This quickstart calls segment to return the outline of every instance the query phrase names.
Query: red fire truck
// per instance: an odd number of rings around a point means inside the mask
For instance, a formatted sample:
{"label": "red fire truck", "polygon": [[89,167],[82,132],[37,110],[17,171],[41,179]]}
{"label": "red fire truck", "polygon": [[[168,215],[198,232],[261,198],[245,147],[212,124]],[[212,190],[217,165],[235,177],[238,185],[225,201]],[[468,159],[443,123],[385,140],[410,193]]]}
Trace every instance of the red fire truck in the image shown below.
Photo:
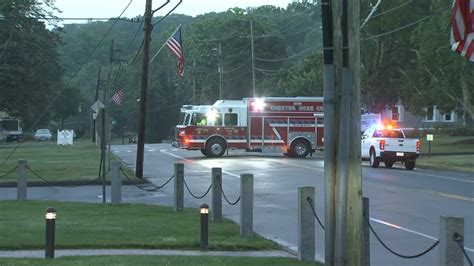
{"label": "red fire truck", "polygon": [[199,150],[208,157],[220,157],[229,149],[243,149],[249,151],[256,151],[273,150],[282,152],[287,156],[303,158],[315,150],[323,147],[323,116],[324,110],[322,97],[268,97],[264,98],[246,98],[242,100],[218,100],[214,105],[198,106],[187,106],[181,110],[183,114],[181,124],[176,126],[176,140],[172,146],[190,150]]}

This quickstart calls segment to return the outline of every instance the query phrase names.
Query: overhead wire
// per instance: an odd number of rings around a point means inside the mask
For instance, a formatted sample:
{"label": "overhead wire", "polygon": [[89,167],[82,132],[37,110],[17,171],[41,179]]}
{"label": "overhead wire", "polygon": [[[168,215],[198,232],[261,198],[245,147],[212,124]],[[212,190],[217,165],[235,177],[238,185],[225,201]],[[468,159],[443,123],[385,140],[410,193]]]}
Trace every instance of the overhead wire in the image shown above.
{"label": "overhead wire", "polygon": [[182,2],[182,0],[179,0],[179,2],[164,16],[154,23],[152,25],[154,26],[158,24],[171,14]]}
{"label": "overhead wire", "polygon": [[451,6],[446,6],[444,7],[439,9],[435,12],[431,14],[413,22],[400,27],[383,33],[363,38],[360,39],[364,41],[366,40],[370,40],[374,39],[388,35],[398,32],[418,24],[435,16],[439,15],[443,12],[451,8],[449,7]]}
{"label": "overhead wire", "polygon": [[313,47],[310,47],[295,54],[291,56],[284,58],[274,59],[270,59],[262,58],[254,56],[254,60],[255,59],[259,61],[270,62],[274,62],[285,61],[293,58],[298,57],[306,53],[311,52],[317,50]]}
{"label": "overhead wire", "polygon": [[[92,56],[106,37],[111,31],[117,23],[118,21],[117,19],[109,28],[99,41],[97,45],[94,48],[88,55],[82,64],[76,72],[75,71],[70,81],[74,80],[82,69],[86,63],[88,61],[89,61]],[[46,113],[56,101],[63,92],[67,86],[63,86],[49,103],[44,110],[32,125],[27,131],[28,132],[32,130],[39,122]],[[0,168],[2,168],[15,152],[22,143],[23,142],[19,142],[10,153],[5,160],[1,163]],[[123,15],[128,8],[132,2],[134,0],[130,0],[130,1],[119,15],[119,18]]]}

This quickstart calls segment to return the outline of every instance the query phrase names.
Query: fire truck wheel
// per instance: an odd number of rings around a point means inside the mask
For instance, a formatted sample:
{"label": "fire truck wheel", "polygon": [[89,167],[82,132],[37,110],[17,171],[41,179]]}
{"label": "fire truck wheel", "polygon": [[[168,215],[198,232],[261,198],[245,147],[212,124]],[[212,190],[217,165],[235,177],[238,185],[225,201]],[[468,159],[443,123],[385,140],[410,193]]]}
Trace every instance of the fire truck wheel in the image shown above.
{"label": "fire truck wheel", "polygon": [[308,141],[301,139],[297,139],[299,140],[294,141],[291,147],[289,155],[293,157],[304,158],[309,154],[311,148],[308,143]]}
{"label": "fire truck wheel", "polygon": [[200,150],[203,155],[208,156],[207,151],[206,149],[202,149]]}
{"label": "fire truck wheel", "polygon": [[221,139],[217,138],[213,138],[207,142],[206,149],[206,156],[211,157],[220,157],[224,154],[226,149],[226,145],[224,141]]}

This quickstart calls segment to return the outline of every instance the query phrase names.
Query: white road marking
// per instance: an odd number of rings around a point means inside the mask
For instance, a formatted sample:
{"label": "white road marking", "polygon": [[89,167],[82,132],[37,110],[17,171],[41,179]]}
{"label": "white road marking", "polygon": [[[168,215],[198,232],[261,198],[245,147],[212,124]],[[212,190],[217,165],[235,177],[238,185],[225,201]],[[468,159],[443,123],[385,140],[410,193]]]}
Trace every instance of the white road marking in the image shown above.
{"label": "white road marking", "polygon": [[[370,218],[370,220],[390,227],[404,231],[410,233],[420,236],[430,239],[434,241],[437,241],[438,239],[432,236],[415,231],[407,228],[402,227],[398,225],[394,224],[381,220],[374,218]],[[465,247],[465,250],[472,252],[474,252],[474,249],[472,248]]]}
{"label": "white road marking", "polygon": [[[374,218],[370,218],[370,220],[390,227],[410,233],[430,239],[434,241],[437,241],[438,239],[432,236],[419,232],[391,223],[378,219]],[[317,168],[285,162],[284,164],[292,166],[301,167],[305,168],[319,171],[324,172],[324,169]],[[161,152],[176,158],[178,158],[186,161],[195,162],[197,161],[195,161],[170,153],[165,150],[162,149]],[[233,176],[238,177],[240,176],[226,171],[223,171],[223,173]],[[470,181],[461,179],[451,178],[446,178],[449,179],[454,179],[459,181],[474,182],[474,181]],[[474,249],[472,248],[465,247],[465,250],[474,253]],[[198,163],[208,168],[213,168],[208,166],[207,166],[200,162],[197,162]],[[436,177],[443,178],[442,176],[439,176],[431,175]]]}
{"label": "white road marking", "polygon": [[[199,162],[189,159],[183,157],[170,153],[163,149],[161,149],[160,152],[164,153],[173,157],[184,160],[189,162],[196,163],[200,164],[201,165],[210,169],[213,167],[207,165],[203,162]],[[240,178],[240,176],[236,174],[231,173],[227,171],[222,170],[222,173],[235,177]]]}
{"label": "white road marking", "polygon": [[[277,161],[279,163],[291,166],[299,167],[317,171],[324,172],[324,169],[312,167],[307,166],[303,165],[295,164],[287,162]],[[274,162],[277,160],[270,160]]]}
{"label": "white road marking", "polygon": [[128,150],[125,152],[131,153],[132,151],[133,150]]}
{"label": "white road marking", "polygon": [[455,178],[443,176],[431,174],[420,172],[417,171],[416,173],[422,175],[444,179],[450,180],[463,182],[470,183],[474,183],[474,180],[469,180],[457,178]]}

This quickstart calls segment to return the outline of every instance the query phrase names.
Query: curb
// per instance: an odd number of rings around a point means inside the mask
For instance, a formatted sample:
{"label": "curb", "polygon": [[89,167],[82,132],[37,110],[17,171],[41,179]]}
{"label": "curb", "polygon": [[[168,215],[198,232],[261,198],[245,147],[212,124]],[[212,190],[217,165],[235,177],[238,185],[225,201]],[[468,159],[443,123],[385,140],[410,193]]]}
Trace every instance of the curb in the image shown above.
{"label": "curb", "polygon": [[[288,258],[295,258],[295,256],[283,250],[257,251],[212,251],[190,250],[163,250],[141,249],[74,249],[62,250],[60,249],[55,251],[55,257],[82,256],[94,256],[117,255],[144,255],[177,256],[215,256],[238,257],[265,257]],[[45,255],[44,250],[14,250],[10,251],[0,251],[0,258],[44,258]]]}
{"label": "curb", "polygon": [[[80,180],[58,181],[50,181],[46,182],[40,181],[28,181],[27,186],[30,187],[36,187],[59,186],[95,186],[102,185],[102,181],[97,179],[93,180]],[[138,185],[151,183],[145,179],[141,180],[122,180],[122,185]],[[17,187],[17,181],[12,181],[10,182],[0,182],[0,187]],[[110,187],[112,181],[108,180],[104,183]]]}

